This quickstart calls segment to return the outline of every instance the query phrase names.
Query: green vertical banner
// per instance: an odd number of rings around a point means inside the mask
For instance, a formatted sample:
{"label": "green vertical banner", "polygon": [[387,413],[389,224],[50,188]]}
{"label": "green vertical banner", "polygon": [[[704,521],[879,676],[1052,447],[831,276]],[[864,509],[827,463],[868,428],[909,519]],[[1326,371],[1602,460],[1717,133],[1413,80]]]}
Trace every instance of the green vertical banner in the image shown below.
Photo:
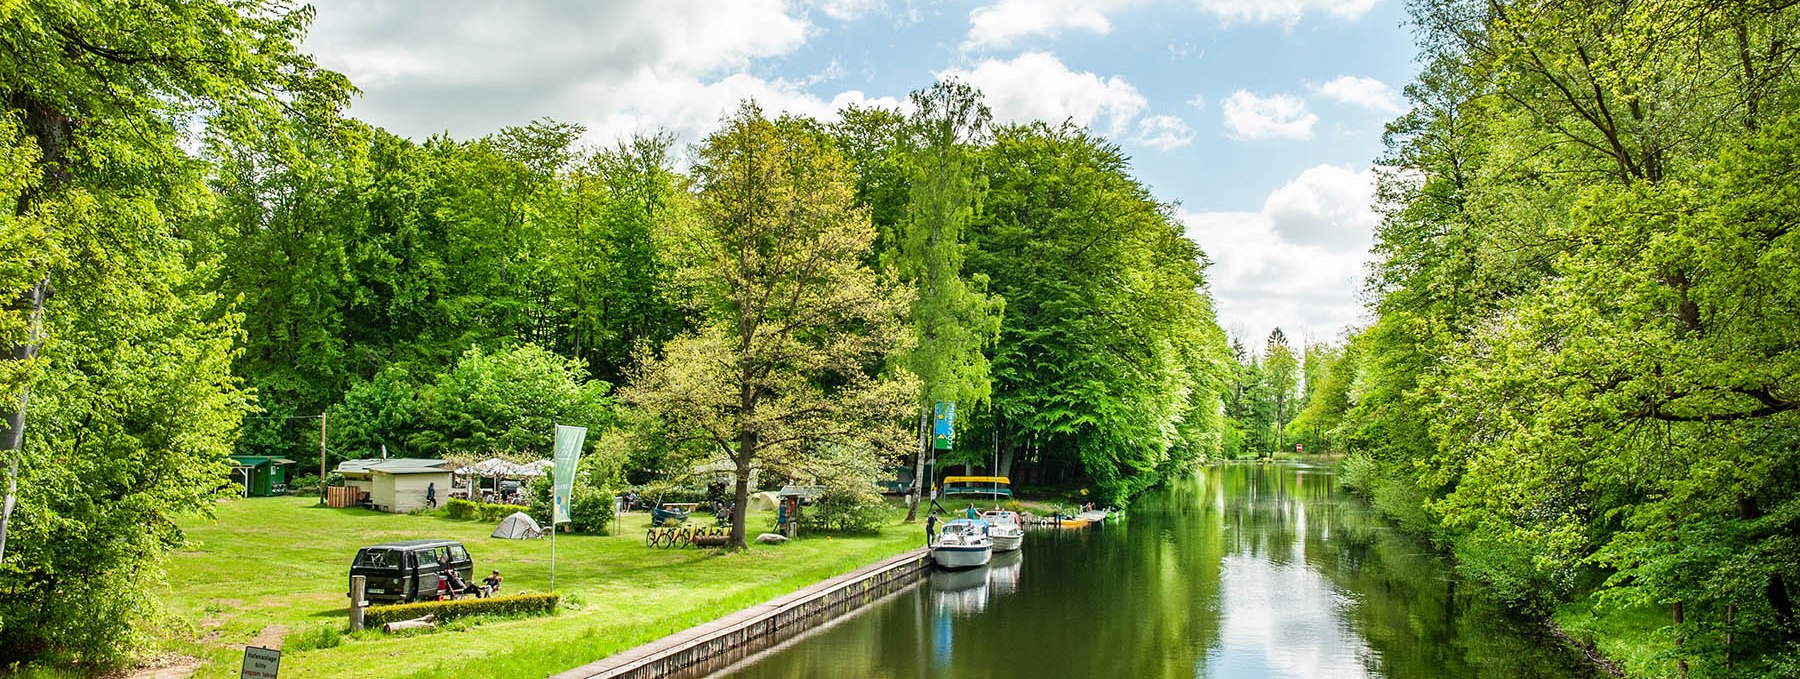
{"label": "green vertical banner", "polygon": [[554,444],[553,512],[552,525],[570,522],[569,515],[570,497],[580,455],[587,431],[585,427],[556,425]]}
{"label": "green vertical banner", "polygon": [[951,450],[954,442],[954,428],[955,406],[954,402],[939,402],[935,403],[935,418],[933,442],[934,450]]}

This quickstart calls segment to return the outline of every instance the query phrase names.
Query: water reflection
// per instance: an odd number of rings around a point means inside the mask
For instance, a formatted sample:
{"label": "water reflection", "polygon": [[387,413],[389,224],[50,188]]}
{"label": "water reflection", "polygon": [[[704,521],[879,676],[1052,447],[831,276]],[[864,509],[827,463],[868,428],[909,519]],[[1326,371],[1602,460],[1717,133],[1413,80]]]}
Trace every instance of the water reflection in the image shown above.
{"label": "water reflection", "polygon": [[987,568],[931,575],[924,584],[727,675],[750,677],[1234,677],[1513,677],[1555,679],[1584,676],[1578,659],[1524,624],[1485,604],[1468,584],[1458,587],[1443,561],[1339,491],[1328,469],[1275,465],[1231,465],[1211,468],[1140,501],[1127,521],[1090,530],[1033,531],[1019,554],[998,555]]}

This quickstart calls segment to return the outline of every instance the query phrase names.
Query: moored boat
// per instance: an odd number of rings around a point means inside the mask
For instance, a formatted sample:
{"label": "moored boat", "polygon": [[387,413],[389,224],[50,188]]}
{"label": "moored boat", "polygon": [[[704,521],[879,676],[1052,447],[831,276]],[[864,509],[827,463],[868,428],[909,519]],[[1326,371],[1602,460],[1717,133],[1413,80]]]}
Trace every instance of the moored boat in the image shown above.
{"label": "moored boat", "polygon": [[995,554],[1020,550],[1024,533],[1022,520],[1017,513],[1003,510],[992,510],[982,513],[982,518],[990,524],[988,531]]}
{"label": "moored boat", "polygon": [[985,521],[974,519],[955,519],[945,523],[941,531],[931,545],[930,552],[934,562],[941,567],[952,569],[977,567],[987,564],[992,557],[993,543],[989,535],[989,524]]}

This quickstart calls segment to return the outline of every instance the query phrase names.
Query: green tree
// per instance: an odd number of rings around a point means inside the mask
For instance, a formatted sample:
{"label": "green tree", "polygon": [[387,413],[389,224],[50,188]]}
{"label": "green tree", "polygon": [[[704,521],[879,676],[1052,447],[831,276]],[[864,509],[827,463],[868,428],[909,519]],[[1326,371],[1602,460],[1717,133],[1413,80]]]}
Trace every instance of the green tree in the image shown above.
{"label": "green tree", "polygon": [[825,446],[845,446],[866,455],[892,456],[907,448],[907,430],[894,424],[910,413],[918,385],[910,373],[889,370],[886,364],[907,348],[904,289],[875,275],[864,263],[875,234],[866,213],[854,206],[852,177],[845,161],[806,120],[769,120],[748,101],[700,146],[695,174],[699,203],[698,218],[686,225],[681,275],[697,294],[692,300],[700,327],[663,344],[661,356],[643,356],[625,398],[661,418],[674,436],[699,441],[732,461],[735,472],[732,546],[745,546],[749,482],[758,465],[795,466]]}
{"label": "green tree", "polygon": [[555,424],[582,426],[598,432],[612,422],[613,417],[608,383],[589,379],[580,360],[563,357],[530,344],[488,353],[476,347],[466,351],[456,365],[421,393],[417,402],[420,424],[408,439],[410,452],[430,457],[455,452],[483,455],[495,451],[532,453],[541,458],[549,456]]}
{"label": "green tree", "polygon": [[989,434],[999,441],[1002,457],[1018,454],[1026,481],[1097,484],[1105,500],[1121,503],[1156,482],[1163,471],[1204,449],[1181,428],[1194,407],[1218,409],[1212,397],[1191,398],[1193,390],[1220,391],[1225,347],[1205,294],[1201,253],[1173,219],[1171,209],[1152,200],[1145,188],[1128,175],[1126,161],[1118,148],[1072,126],[1052,127],[1040,124],[1001,127],[981,158],[989,189],[971,233],[970,272],[989,276],[995,292],[1006,300],[1009,317],[991,357],[994,411]]}
{"label": "green tree", "polygon": [[952,79],[911,94],[914,111],[908,122],[913,150],[907,166],[910,193],[897,233],[891,268],[917,292],[909,315],[916,343],[905,358],[906,366],[921,379],[918,450],[914,462],[916,483],[908,494],[908,522],[915,519],[925,472],[925,459],[931,453],[933,412],[937,401],[960,404],[966,413],[990,398],[989,363],[983,350],[997,340],[1004,303],[986,294],[987,278],[981,274],[966,279],[962,273],[964,257],[963,234],[980,204],[983,188],[975,169],[972,151],[981,143],[991,116],[978,90]]}
{"label": "green tree", "polygon": [[1286,450],[1286,425],[1293,415],[1293,403],[1301,375],[1299,362],[1281,329],[1277,327],[1272,330],[1265,345],[1264,365],[1273,413],[1272,429],[1274,450]]}
{"label": "green tree", "polygon": [[50,658],[98,669],[122,663],[141,648],[142,631],[160,615],[152,590],[157,555],[181,539],[171,518],[179,512],[206,511],[247,398],[228,370],[239,320],[208,287],[216,264],[191,258],[180,224],[207,206],[199,165],[180,145],[191,123],[205,123],[215,136],[238,138],[250,129],[280,121],[280,110],[329,119],[343,105],[349,86],[294,48],[311,14],[276,4],[201,2],[51,2],[0,5],[0,85],[6,108],[0,139],[11,206],[0,256],[1,334],[9,355],[0,369],[0,454],[7,458],[7,510],[0,522],[0,650],[0,662]]}

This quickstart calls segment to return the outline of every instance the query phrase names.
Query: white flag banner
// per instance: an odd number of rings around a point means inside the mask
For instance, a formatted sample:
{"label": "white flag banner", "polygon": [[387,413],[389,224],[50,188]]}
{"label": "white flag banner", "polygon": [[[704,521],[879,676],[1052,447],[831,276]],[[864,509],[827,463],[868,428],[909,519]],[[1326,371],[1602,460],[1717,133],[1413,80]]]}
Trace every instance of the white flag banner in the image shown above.
{"label": "white flag banner", "polygon": [[556,425],[554,444],[553,514],[552,525],[568,523],[570,499],[574,480],[587,429],[583,427]]}

